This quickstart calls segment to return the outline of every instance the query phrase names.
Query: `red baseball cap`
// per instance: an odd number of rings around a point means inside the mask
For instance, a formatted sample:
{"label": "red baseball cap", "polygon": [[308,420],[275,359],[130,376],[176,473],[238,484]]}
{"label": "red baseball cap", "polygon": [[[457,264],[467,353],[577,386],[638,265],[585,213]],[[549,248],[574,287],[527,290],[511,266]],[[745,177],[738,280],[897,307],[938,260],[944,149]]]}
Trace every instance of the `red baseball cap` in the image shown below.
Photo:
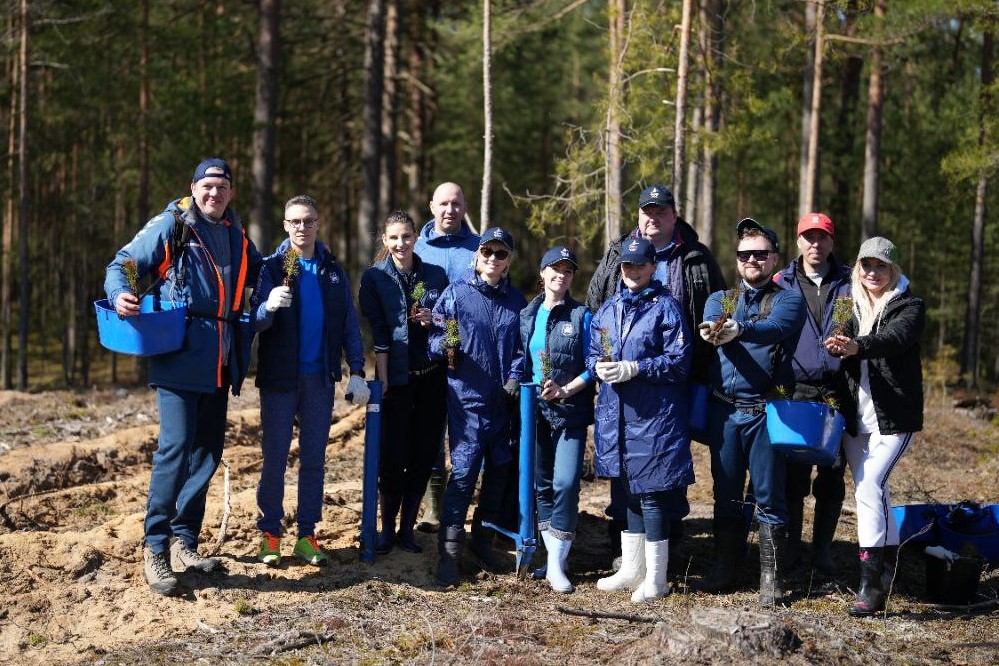
{"label": "red baseball cap", "polygon": [[835,234],[835,228],[833,222],[827,215],[820,213],[811,213],[803,216],[798,220],[797,229],[797,236],[813,229],[817,229],[825,232],[834,238]]}

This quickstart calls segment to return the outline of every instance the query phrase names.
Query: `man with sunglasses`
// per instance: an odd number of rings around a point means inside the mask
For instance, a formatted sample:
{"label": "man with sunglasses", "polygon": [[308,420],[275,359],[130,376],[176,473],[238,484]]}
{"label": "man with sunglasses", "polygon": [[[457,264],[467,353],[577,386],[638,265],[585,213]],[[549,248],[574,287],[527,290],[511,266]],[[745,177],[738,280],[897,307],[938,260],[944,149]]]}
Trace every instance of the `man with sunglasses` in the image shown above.
{"label": "man with sunglasses", "polygon": [[[833,320],[833,310],[838,298],[851,296],[850,268],[839,262],[833,254],[835,229],[832,220],[824,213],[809,213],[800,218],[797,225],[797,245],[801,255],[774,277],[778,285],[801,293],[806,303],[806,321],[793,356],[795,383],[792,400],[822,401],[835,395],[835,378],[840,366],[840,359],[829,354],[823,342],[833,334],[836,324]],[[789,567],[794,567],[800,558],[804,499],[810,492],[815,498],[811,560],[815,569],[824,575],[833,576],[837,573],[830,551],[845,495],[845,457],[841,447],[835,462],[827,466],[816,466],[817,473],[813,483],[811,476],[812,465],[787,462],[788,545],[787,558]]]}
{"label": "man with sunglasses", "polygon": [[[462,188],[454,182],[446,182],[437,186],[429,203],[433,218],[426,223],[418,235],[414,251],[424,263],[437,265],[444,269],[450,283],[455,283],[470,271],[475,253],[479,247],[480,236],[474,233],[464,219],[467,207]],[[424,513],[417,526],[418,531],[430,533],[438,531],[442,499],[447,480],[447,470],[442,440],[441,449],[431,475],[423,501]]]}
{"label": "man with sunglasses", "polygon": [[[678,303],[690,331],[701,321],[706,300],[712,292],[726,288],[726,283],[714,255],[700,240],[693,228],[677,214],[674,196],[665,185],[657,184],[645,188],[639,196],[636,228],[624,236],[611,241],[589,284],[586,305],[595,314],[604,302],[622,290],[621,267],[622,246],[641,236],[653,243],[656,269],[653,276]],[[627,493],[619,477],[610,482],[610,504],[604,512],[612,519],[608,524],[609,539],[615,555],[619,554],[620,535],[627,525]],[[714,349],[695,335],[693,341],[693,360],[688,382],[707,385],[707,370],[714,356]],[[686,561],[680,554],[683,531],[682,520],[674,520],[670,526],[670,573],[683,573]]]}
{"label": "man with sunglasses", "polygon": [[714,496],[714,569],[698,588],[710,592],[727,590],[735,584],[737,564],[743,552],[745,537],[744,503],[746,474],[748,470],[759,523],[760,575],[759,604],[769,608],[782,601],[784,556],[786,546],[785,459],[771,447],[766,426],[765,399],[777,385],[794,386],[790,359],[806,317],[804,301],[798,291],[781,289],[772,279],[778,260],[779,243],[775,232],[748,217],[737,224],[737,270],[741,280],[734,311],[723,316],[722,299],[732,295],[722,291],[712,293],[705,306],[704,320],[698,327],[701,338],[716,347],[717,355],[708,372],[712,394],[709,402],[708,429]]}

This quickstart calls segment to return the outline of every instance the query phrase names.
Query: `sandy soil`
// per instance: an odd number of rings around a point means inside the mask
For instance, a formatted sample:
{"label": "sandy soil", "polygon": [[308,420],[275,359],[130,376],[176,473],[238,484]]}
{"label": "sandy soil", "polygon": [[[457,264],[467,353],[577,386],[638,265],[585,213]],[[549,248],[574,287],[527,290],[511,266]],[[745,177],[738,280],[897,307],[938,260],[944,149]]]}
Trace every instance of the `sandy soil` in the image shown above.
{"label": "sandy soil", "polygon": [[[753,587],[758,573],[755,542],[747,558],[740,591],[725,595],[687,594],[685,583],[704,572],[710,561],[710,477],[705,447],[694,444],[698,482],[692,489],[683,571],[671,596],[647,605],[632,605],[626,595],[596,591],[595,581],[609,570],[608,544],[603,513],[607,482],[588,478],[583,484],[579,536],[568,561],[578,590],[572,595],[555,595],[544,581],[516,578],[512,551],[506,553],[508,573],[488,575],[467,561],[465,582],[456,590],[443,590],[434,583],[436,536],[420,535],[423,555],[395,551],[371,564],[359,562],[358,539],[362,490],[363,412],[339,406],[328,452],[324,518],[317,531],[333,562],[325,570],[297,564],[287,556],[279,569],[257,564],[255,485],[259,471],[257,400],[253,389],[230,403],[230,433],[225,455],[230,471],[231,517],[220,545],[224,476],[221,469],[212,484],[202,548],[219,548],[227,574],[180,574],[185,594],[172,599],[153,595],[142,580],[140,547],[145,494],[157,431],[154,395],[144,388],[31,394],[0,392],[0,652],[25,663],[155,664],[197,660],[203,663],[244,663],[257,656],[275,663],[516,663],[770,663],[777,659],[790,663],[999,664],[999,605],[999,575],[993,568],[981,577],[977,609],[940,609],[925,602],[924,561],[917,548],[905,548],[887,618],[855,620],[844,614],[857,582],[854,507],[848,497],[833,550],[843,575],[837,580],[821,580],[802,567],[788,576],[794,596],[788,607],[769,612],[758,609]],[[892,476],[895,503],[976,501],[999,503],[999,429],[939,408],[928,411],[928,426]],[[285,496],[295,498],[297,468],[293,449]]]}

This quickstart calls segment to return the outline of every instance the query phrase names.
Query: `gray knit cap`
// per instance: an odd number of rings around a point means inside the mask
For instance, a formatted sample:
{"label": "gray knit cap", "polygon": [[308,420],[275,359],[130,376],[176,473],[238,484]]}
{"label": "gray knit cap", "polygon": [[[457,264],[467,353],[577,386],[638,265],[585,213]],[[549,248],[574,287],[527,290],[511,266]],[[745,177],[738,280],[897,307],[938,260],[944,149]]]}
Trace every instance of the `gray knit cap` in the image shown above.
{"label": "gray knit cap", "polygon": [[857,261],[867,258],[873,258],[893,264],[898,264],[898,251],[895,245],[889,239],[882,237],[872,237],[863,242],[858,253]]}

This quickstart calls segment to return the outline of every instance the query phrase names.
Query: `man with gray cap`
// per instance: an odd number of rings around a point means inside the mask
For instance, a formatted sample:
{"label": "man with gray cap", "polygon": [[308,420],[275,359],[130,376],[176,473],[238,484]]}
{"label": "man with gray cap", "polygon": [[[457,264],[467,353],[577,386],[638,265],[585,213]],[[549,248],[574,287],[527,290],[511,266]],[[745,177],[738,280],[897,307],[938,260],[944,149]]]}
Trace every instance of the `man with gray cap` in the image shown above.
{"label": "man with gray cap", "polygon": [[[738,224],[737,269],[743,283],[734,293],[714,292],[705,304],[704,320],[698,327],[700,337],[716,347],[717,356],[709,371],[712,393],[709,406],[708,429],[714,497],[714,570],[698,587],[705,591],[723,591],[732,586],[736,578],[736,566],[743,551],[745,537],[744,506],[745,478],[748,470],[759,522],[760,570],[759,604],[769,608],[782,601],[784,558],[786,540],[785,459],[771,447],[767,430],[765,408],[768,395],[777,386],[794,386],[790,359],[805,319],[805,303],[798,291],[783,289],[771,280],[780,255],[776,232],[747,217]],[[723,299],[734,301],[734,311],[722,306]]]}
{"label": "man with gray cap", "polygon": [[[590,282],[586,303],[591,312],[597,312],[602,304],[621,290],[621,253],[624,242],[641,236],[651,241],[655,250],[656,271],[653,276],[677,302],[691,332],[700,323],[707,298],[713,292],[727,288],[725,280],[713,254],[699,239],[694,229],[677,214],[673,193],[665,186],[657,183],[643,189],[639,197],[636,229],[611,242]],[[627,495],[620,478],[611,479],[611,501],[605,512],[611,519],[607,529],[614,550],[620,542],[620,534],[627,524]],[[692,384],[706,385],[708,368],[715,354],[711,345],[693,336],[693,360],[688,380]],[[683,521],[677,520],[670,525],[670,566],[675,571],[683,571],[685,563],[679,552],[683,531]]]}
{"label": "man with gray cap", "polygon": [[173,570],[216,571],[221,561],[197,553],[209,483],[221,460],[225,433],[228,392],[238,395],[249,361],[249,336],[245,337],[238,322],[242,312],[244,288],[255,284],[263,260],[230,205],[235,193],[230,165],[218,157],[200,162],[191,181],[191,196],[177,199],[144,226],[107,267],[105,285],[108,299],[121,317],[138,315],[141,295],[133,292],[125,273],[126,263],[133,263],[140,280],[148,275],[156,279],[151,292],[160,299],[185,302],[188,316],[184,344],[179,350],[149,357],[149,383],[156,388],[160,422],[158,447],[153,457],[145,523],[144,576],[152,591],[164,595],[178,594],[178,582]]}

